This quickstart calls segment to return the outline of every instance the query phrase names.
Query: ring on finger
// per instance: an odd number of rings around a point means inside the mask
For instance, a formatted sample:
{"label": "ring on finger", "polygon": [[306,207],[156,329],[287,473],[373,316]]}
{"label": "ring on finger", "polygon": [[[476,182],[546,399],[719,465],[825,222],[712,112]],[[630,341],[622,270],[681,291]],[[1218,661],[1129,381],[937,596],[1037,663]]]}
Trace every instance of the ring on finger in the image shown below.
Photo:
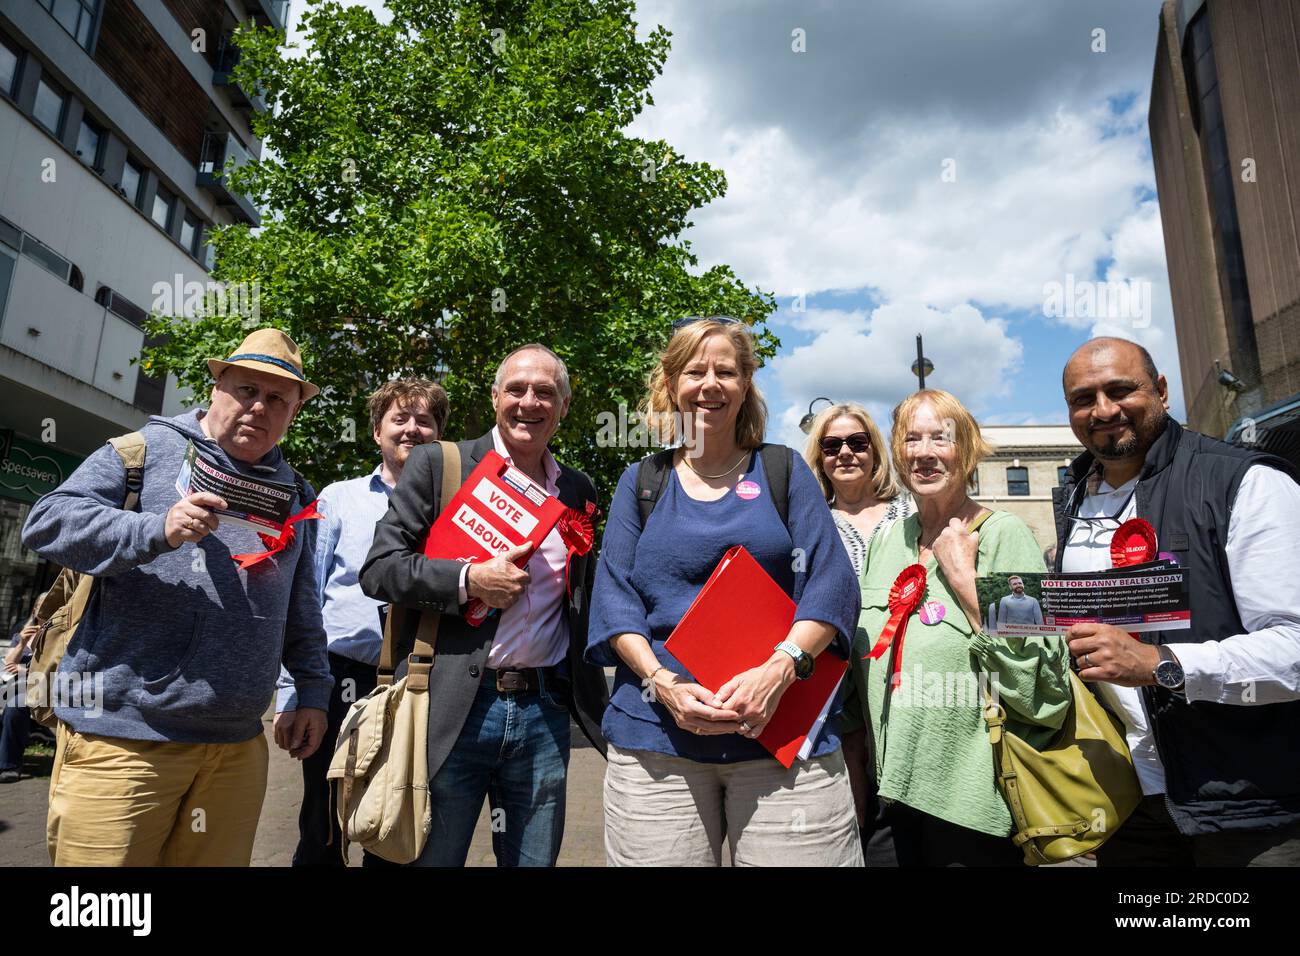
{"label": "ring on finger", "polygon": [[751,729],[747,722],[741,721],[740,725],[743,735],[750,735]]}
{"label": "ring on finger", "polygon": [[1082,658],[1082,661],[1085,667],[1086,668],[1090,668],[1093,666],[1090,661],[1089,654],[1085,653]]}

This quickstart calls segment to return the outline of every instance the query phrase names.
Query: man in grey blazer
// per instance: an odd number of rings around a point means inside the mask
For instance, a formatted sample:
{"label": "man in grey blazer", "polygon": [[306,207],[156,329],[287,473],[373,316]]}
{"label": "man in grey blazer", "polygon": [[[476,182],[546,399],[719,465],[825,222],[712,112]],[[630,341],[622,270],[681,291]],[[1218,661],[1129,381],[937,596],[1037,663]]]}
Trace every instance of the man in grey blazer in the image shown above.
{"label": "man in grey blazer", "polygon": [[[463,866],[485,795],[490,801],[494,852],[499,866],[554,866],[563,834],[571,715],[590,742],[604,755],[600,724],[608,697],[603,671],[583,662],[596,553],[572,554],[554,530],[521,569],[513,561],[526,552],[515,549],[491,560],[471,565],[423,557],[423,542],[440,509],[442,451],[437,443],[414,448],[375,531],[374,542],[361,572],[362,589],[371,597],[413,610],[441,615],[430,685],[429,765],[433,826],[417,866]],[[463,481],[492,449],[569,506],[581,510],[597,500],[594,485],[584,473],[557,463],[546,447],[570,405],[569,377],[563,361],[546,347],[532,343],[513,351],[499,366],[491,393],[497,421],[490,433],[460,444]],[[469,598],[478,598],[497,610],[478,627],[469,626],[461,615]],[[411,647],[419,614],[406,614],[402,650]]]}

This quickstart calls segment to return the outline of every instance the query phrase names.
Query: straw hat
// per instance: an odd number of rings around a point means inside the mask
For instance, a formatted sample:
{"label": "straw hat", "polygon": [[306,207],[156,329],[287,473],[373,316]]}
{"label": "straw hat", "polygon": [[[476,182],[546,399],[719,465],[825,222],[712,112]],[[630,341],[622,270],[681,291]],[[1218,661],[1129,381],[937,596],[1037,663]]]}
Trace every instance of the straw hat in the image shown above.
{"label": "straw hat", "polygon": [[207,360],[209,369],[214,378],[218,378],[225,369],[233,365],[241,366],[294,381],[300,384],[304,401],[319,394],[320,389],[305,379],[300,352],[295,342],[284,332],[270,327],[253,331],[226,360],[211,358]]}

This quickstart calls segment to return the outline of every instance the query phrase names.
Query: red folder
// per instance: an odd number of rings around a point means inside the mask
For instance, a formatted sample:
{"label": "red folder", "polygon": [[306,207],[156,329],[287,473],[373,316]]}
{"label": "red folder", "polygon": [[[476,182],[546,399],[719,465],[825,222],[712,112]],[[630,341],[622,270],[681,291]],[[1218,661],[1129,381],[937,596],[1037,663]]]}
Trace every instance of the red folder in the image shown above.
{"label": "red folder", "polygon": [[[742,671],[760,665],[770,658],[776,645],[787,637],[795,616],[796,604],[742,546],[730,548],[664,645],[691,673],[701,685],[715,691]],[[781,699],[776,712],[758,740],[786,768],[791,766],[811,733],[819,730],[848,664],[830,653],[818,657],[812,678],[791,684]]]}
{"label": "red folder", "polygon": [[[441,513],[430,528],[422,551],[426,557],[474,563],[488,560],[524,542],[532,543],[533,549],[516,564],[525,566],[565,512],[565,505],[520,470],[509,464],[496,452],[490,450],[453,497],[448,508]],[[486,618],[491,608],[474,598],[465,612],[465,619],[476,626]]]}

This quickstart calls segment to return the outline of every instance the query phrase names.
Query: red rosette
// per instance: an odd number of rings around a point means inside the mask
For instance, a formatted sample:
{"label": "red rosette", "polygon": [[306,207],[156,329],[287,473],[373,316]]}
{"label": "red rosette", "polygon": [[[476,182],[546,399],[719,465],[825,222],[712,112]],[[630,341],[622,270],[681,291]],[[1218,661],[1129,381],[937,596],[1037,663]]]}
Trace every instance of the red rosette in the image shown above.
{"label": "red rosette", "polygon": [[586,511],[581,511],[571,507],[567,508],[560,518],[557,525],[562,539],[570,552],[580,556],[589,553],[594,543],[594,526],[595,506],[593,502],[588,502]]}
{"label": "red rosette", "polygon": [[247,553],[230,555],[238,565],[240,569],[248,569],[288,547],[295,539],[295,529],[291,526],[300,520],[318,519],[322,517],[317,508],[318,500],[313,500],[309,505],[287,519],[279,540],[259,532],[258,536],[267,550],[260,553]]}
{"label": "red rosette", "polygon": [[903,645],[907,622],[921,602],[926,591],[926,570],[922,564],[914,564],[907,567],[899,574],[889,592],[888,605],[891,615],[874,646],[867,656],[873,659],[879,659],[896,639],[898,645],[894,658],[890,683],[891,689],[897,686],[901,669]]}
{"label": "red rosette", "polygon": [[599,514],[594,501],[586,501],[583,511],[568,506],[557,523],[561,538],[567,549],[565,564],[565,591],[570,597],[573,593],[570,568],[573,557],[585,555],[590,552],[594,544],[594,521]]}
{"label": "red rosette", "polygon": [[1141,518],[1133,518],[1120,525],[1113,535],[1111,543],[1111,552],[1112,566],[1117,568],[1139,565],[1155,560],[1157,553],[1157,540],[1155,530],[1151,523]]}

